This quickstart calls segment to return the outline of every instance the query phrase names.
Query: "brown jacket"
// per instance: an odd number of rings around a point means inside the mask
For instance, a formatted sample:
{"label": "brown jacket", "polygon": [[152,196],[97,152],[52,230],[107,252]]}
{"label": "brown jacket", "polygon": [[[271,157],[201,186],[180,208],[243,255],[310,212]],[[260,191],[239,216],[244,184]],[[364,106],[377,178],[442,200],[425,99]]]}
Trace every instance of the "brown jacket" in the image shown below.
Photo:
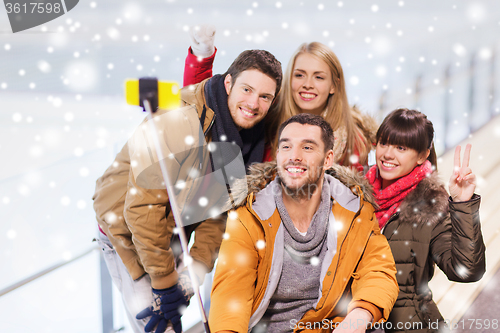
{"label": "brown jacket", "polygon": [[[142,172],[140,151],[129,145],[133,138],[123,148],[112,164],[96,182],[96,190],[93,197],[97,220],[101,228],[106,234],[124,263],[133,279],[137,279],[146,273],[150,275],[153,288],[161,289],[169,287],[177,282],[174,255],[170,245],[175,223],[171,213],[167,191],[163,189],[147,189],[137,185],[136,181],[138,164]],[[172,149],[179,151],[189,150],[184,139],[187,134],[199,128],[199,119],[204,108],[207,109],[203,129],[207,143],[211,140],[210,130],[215,117],[214,112],[206,105],[204,95],[205,82],[181,89],[182,105],[195,105],[197,113],[188,109],[185,114],[189,119],[184,119],[174,126],[160,121],[156,124],[157,129],[169,129],[163,133],[172,145]],[[223,220],[208,220],[196,225],[195,241],[189,254],[193,257],[198,278],[203,282],[204,274],[212,269],[222,240],[225,224]],[[198,154],[191,154],[189,163],[181,163],[175,158],[172,163],[176,163],[181,173],[188,173],[187,167],[197,162]],[[155,118],[164,115],[169,111],[159,110],[155,113]],[[142,178],[140,182],[147,182],[152,180]]]}
{"label": "brown jacket", "polygon": [[[346,167],[337,166],[332,171],[334,177],[328,175],[333,200],[332,211],[336,223],[330,223],[327,240],[328,249],[321,276],[322,288],[319,298],[314,308],[306,312],[302,318],[297,318],[294,331],[323,332],[331,332],[332,322],[340,322],[352,308],[361,307],[371,312],[375,321],[387,320],[397,295],[396,270],[390,249],[385,238],[380,233],[369,193],[364,193],[361,188],[368,188],[366,180]],[[273,176],[273,162],[265,164],[254,164],[251,168],[248,197],[242,197],[234,194],[235,202],[241,206],[234,212],[229,213],[226,235],[222,244],[213,284],[209,322],[212,331],[232,330],[240,333],[246,332],[258,322],[265,311],[279,279],[284,248],[281,220],[274,203],[272,186],[280,186],[272,182],[264,190],[259,191]]]}
{"label": "brown jacket", "polygon": [[475,195],[467,202],[454,202],[450,200],[442,182],[438,178],[437,171],[430,176],[424,179],[401,203],[400,212],[393,215],[385,225],[383,233],[387,238],[393,254],[398,272],[399,295],[390,316],[386,332],[418,332],[425,333],[436,332],[444,324],[444,320],[432,298],[432,293],[427,283],[433,276],[436,263],[451,281],[462,282],[477,282],[485,272],[485,247],[482,236],[479,218],[480,197]]}

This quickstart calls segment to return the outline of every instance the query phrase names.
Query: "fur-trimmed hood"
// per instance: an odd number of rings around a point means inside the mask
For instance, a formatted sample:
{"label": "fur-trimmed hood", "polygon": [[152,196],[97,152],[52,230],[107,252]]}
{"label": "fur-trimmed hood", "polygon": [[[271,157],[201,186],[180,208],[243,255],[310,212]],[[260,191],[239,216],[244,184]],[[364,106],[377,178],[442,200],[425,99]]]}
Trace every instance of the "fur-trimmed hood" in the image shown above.
{"label": "fur-trimmed hood", "polygon": [[370,115],[362,112],[357,105],[351,105],[351,113],[355,122],[356,126],[359,128],[366,139],[368,145],[372,147],[376,145],[376,135],[379,125],[375,119]]}
{"label": "fur-trimmed hood", "polygon": [[414,190],[410,192],[402,202],[399,208],[400,208],[399,218],[406,223],[424,222],[427,223],[436,223],[441,219],[443,215],[447,213],[449,208],[448,194],[443,183],[440,179],[437,172],[433,172],[430,176],[423,179]]}
{"label": "fur-trimmed hood", "polygon": [[[232,188],[232,195],[235,208],[245,205],[248,195],[252,193],[255,194],[265,188],[276,176],[277,170],[276,161],[259,163],[252,164],[249,168],[249,172],[246,177],[246,182],[242,179],[236,181]],[[336,165],[336,164],[326,171],[326,172],[338,180],[352,191],[356,196],[357,194],[355,186],[358,185],[363,193],[365,200],[377,208],[371,185],[361,173],[344,166]]]}

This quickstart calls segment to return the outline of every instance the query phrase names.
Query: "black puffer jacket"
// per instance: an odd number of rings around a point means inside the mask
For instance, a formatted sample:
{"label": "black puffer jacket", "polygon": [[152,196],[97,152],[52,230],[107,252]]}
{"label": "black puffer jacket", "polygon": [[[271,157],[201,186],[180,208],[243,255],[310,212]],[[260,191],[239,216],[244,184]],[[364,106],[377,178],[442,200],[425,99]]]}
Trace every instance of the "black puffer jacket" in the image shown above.
{"label": "black puffer jacket", "polygon": [[[480,227],[479,214],[480,197],[476,194],[467,202],[452,202],[437,174],[433,173],[430,177],[423,180],[404,200],[401,204],[399,213],[394,214],[385,225],[383,233],[388,239],[396,263],[398,284],[400,289],[399,295],[387,323],[386,332],[437,332],[437,323],[443,326],[443,318],[433,300],[428,284],[434,273],[435,262],[451,281],[462,282],[471,282],[479,280],[485,272],[485,248]],[[392,324],[392,329],[387,328]]]}

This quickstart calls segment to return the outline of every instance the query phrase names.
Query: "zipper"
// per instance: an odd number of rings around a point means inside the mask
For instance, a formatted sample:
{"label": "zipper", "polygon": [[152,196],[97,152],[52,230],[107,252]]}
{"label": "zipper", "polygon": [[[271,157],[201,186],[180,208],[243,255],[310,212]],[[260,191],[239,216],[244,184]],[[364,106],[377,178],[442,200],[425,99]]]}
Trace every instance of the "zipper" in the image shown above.
{"label": "zipper", "polygon": [[[216,115],[215,112],[210,123],[206,130],[204,132],[204,138],[206,138],[207,134],[213,125],[215,120]],[[202,148],[201,150],[200,148],[199,155],[199,169],[202,170],[203,152]],[[211,161],[212,169],[214,168],[213,166],[213,162]],[[208,156],[210,156],[210,160],[211,159],[211,155]],[[204,107],[205,109],[205,106]]]}
{"label": "zipper", "polygon": [[387,237],[384,232],[385,232],[387,226],[392,222],[396,220],[397,219],[395,218],[399,216],[399,212],[397,212],[393,214],[389,219],[384,226],[381,231],[381,235],[382,234]]}
{"label": "zipper", "polygon": [[208,132],[211,128],[215,120],[216,116],[215,112],[213,116],[213,117],[208,127],[207,128],[204,132],[204,136],[206,136]]}
{"label": "zipper", "polygon": [[[335,277],[340,263],[340,257],[344,243],[347,239],[349,234],[353,228],[354,222],[359,215],[363,207],[360,207],[360,208],[356,213],[351,222],[349,226],[349,228],[339,248],[336,266],[334,271],[333,274],[333,278],[332,285],[335,281]],[[338,297],[334,305],[338,304],[338,301],[342,295],[339,295],[339,299]],[[331,286],[325,299],[328,298],[328,294],[329,294],[331,290]],[[373,233],[373,231],[371,231],[369,236],[368,239],[370,238]],[[365,247],[366,249],[366,245],[365,243]]]}

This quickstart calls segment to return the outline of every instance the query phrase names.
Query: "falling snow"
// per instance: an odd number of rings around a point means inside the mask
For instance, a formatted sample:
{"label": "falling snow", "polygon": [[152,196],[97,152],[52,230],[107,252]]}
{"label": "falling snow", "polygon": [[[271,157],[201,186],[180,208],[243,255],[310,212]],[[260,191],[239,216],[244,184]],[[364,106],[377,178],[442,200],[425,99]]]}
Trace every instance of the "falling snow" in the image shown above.
{"label": "falling snow", "polygon": [[[254,1],[243,4],[197,6],[169,0],[154,8],[150,3],[133,0],[117,4],[93,1],[78,5],[80,9],[22,34],[3,34],[0,38],[0,54],[4,60],[0,82],[1,152],[3,157],[1,204],[5,217],[0,231],[5,243],[0,249],[0,256],[8,265],[16,261],[23,262],[25,268],[7,267],[13,273],[0,282],[6,285],[54,264],[45,258],[70,260],[89,247],[97,229],[92,198],[96,180],[108,167],[119,168],[114,158],[144,115],[134,107],[127,108],[123,100],[123,83],[125,79],[156,75],[163,80],[182,82],[183,60],[190,42],[189,29],[200,22],[214,23],[217,29],[215,45],[219,48],[214,65],[214,73],[222,73],[241,50],[255,48],[271,50],[286,68],[290,56],[300,42],[318,40],[335,50],[343,67],[348,99],[373,115],[387,111],[395,105],[419,108],[428,114],[436,128],[436,148],[442,152],[463,139],[474,140],[468,133],[469,121],[477,121],[470,126],[477,129],[488,123],[489,113],[500,113],[499,89],[490,97],[489,75],[492,63],[499,51],[495,37],[500,33],[499,10],[487,2],[468,2],[436,6],[430,2],[415,3],[407,1],[351,3],[347,1],[317,2]],[[466,78],[474,56],[476,69],[476,111],[468,110],[469,82]],[[86,284],[90,279],[86,281],[68,277],[60,285],[68,294],[81,290],[90,295],[95,288]],[[451,98],[452,115],[447,138],[443,137],[443,94]],[[476,165],[485,164],[496,155],[485,149],[474,156]],[[491,143],[498,145],[500,126],[487,129]],[[452,75],[462,79],[461,84],[447,84],[444,73],[449,66]],[[416,78],[422,75],[421,102],[416,99]],[[111,212],[105,215],[106,222],[111,224],[123,218]],[[487,189],[491,179],[478,176],[478,187]],[[29,248],[39,256],[35,260],[18,249]],[[259,239],[254,246],[265,249],[265,242]],[[198,205],[208,205],[208,198],[199,198]],[[194,138],[185,138],[185,145],[194,145]],[[457,267],[458,274],[467,275],[465,268]],[[231,210],[229,218],[235,220],[239,215]],[[185,182],[177,182],[176,189],[185,188]],[[98,327],[85,327],[85,331],[98,331]],[[359,161],[353,154],[349,159],[352,164]],[[0,331],[12,331],[1,324]],[[331,22],[346,28],[338,30]],[[483,91],[487,101],[480,100]],[[189,176],[198,176],[196,169]],[[387,109],[378,111],[381,104]],[[312,15],[304,15],[306,8]]]}

